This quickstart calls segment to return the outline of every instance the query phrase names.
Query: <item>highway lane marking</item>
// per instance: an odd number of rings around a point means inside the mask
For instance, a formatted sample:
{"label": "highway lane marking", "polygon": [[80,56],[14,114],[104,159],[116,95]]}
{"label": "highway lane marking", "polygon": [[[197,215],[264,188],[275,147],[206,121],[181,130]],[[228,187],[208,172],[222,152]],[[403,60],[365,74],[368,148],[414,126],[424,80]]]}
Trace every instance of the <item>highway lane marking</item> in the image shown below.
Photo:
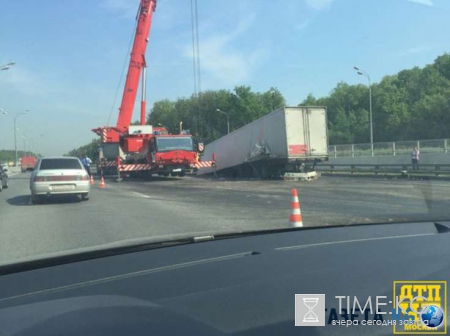
{"label": "highway lane marking", "polygon": [[146,198],[152,198],[151,196],[147,195],[137,192],[131,192],[134,194],[141,197]]}
{"label": "highway lane marking", "polygon": [[[227,190],[238,191],[238,190],[237,188],[227,187],[220,186],[216,186],[217,189],[222,189]],[[244,189],[238,189],[241,190],[246,190]]]}

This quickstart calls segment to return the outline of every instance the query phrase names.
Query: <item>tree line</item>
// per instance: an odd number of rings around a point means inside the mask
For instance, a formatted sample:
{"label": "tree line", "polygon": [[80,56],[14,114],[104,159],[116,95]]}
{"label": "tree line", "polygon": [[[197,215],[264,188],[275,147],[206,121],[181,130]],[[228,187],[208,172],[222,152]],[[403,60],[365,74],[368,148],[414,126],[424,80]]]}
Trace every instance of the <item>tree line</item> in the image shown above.
{"label": "tree line", "polygon": [[100,146],[101,142],[100,139],[94,139],[88,144],[72,150],[67,153],[66,156],[72,156],[80,158],[85,154],[90,158],[93,160],[93,159],[97,158],[98,154],[98,150]]}
{"label": "tree line", "polygon": [[[449,128],[450,124],[450,54],[446,53],[436,58],[434,62],[422,68],[416,67],[401,71],[394,75],[386,76],[378,83],[372,84],[374,142],[382,142],[406,140],[433,139],[446,138],[450,136]],[[360,143],[369,142],[369,91],[366,85],[351,85],[341,82],[332,91],[328,96],[317,99],[311,94],[301,103],[305,105],[321,105],[327,107],[329,135],[331,144]]]}
{"label": "tree line", "polygon": [[201,140],[208,143],[226,134],[228,130],[227,119],[229,119],[230,127],[230,132],[245,125],[250,122],[286,104],[285,99],[278,89],[274,88],[262,93],[257,92],[253,92],[249,86],[238,86],[232,91],[226,90],[206,91],[197,96],[192,96],[189,98],[179,98],[173,101],[167,99],[155,102],[147,119],[147,123],[156,126],[164,126],[172,133],[179,133],[180,127],[180,122],[183,122],[182,128],[189,130]]}
{"label": "tree line", "polygon": [[[372,84],[374,142],[409,140],[449,138],[450,112],[450,53],[445,53],[426,66],[403,70],[396,74],[383,77],[381,82]],[[230,132],[278,108],[286,105],[285,99],[278,89],[272,88],[265,92],[255,92],[248,86],[238,86],[231,90],[211,90],[203,92],[199,95],[172,100],[166,99],[155,102],[147,118],[147,123],[156,126],[164,126],[172,133],[178,133],[182,121],[182,129],[188,129],[201,140],[207,143],[227,134],[227,112],[230,120]],[[340,81],[328,96],[317,98],[310,94],[298,105],[323,106],[327,107],[329,138],[330,144],[369,143],[369,92],[367,84],[350,85]],[[90,144],[71,151],[69,154],[78,156],[83,151],[90,154],[99,143],[95,141]]]}
{"label": "tree line", "polygon": [[[375,142],[445,138],[450,136],[450,54],[446,53],[436,58],[433,63],[426,66],[403,70],[393,75],[386,76],[378,83],[372,84],[373,124]],[[162,100],[155,103],[148,118],[148,123],[154,125],[163,124],[172,132],[177,132],[179,120],[207,143],[227,134],[226,116],[217,112],[217,108],[229,113],[231,131],[240,127],[286,104],[283,96],[275,87],[264,93],[253,93],[250,87],[240,85],[231,92],[227,90],[209,91],[205,92],[198,97],[182,98],[174,100]],[[364,143],[370,142],[369,129],[369,92],[367,84],[350,85],[340,81],[327,97],[315,98],[311,93],[298,105],[323,106],[327,107],[329,138],[330,144]]]}

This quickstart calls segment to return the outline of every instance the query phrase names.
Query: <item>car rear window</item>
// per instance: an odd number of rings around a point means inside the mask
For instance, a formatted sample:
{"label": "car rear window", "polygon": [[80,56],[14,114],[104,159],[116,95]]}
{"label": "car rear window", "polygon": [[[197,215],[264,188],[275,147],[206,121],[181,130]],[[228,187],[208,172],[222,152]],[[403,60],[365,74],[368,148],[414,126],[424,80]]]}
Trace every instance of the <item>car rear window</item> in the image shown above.
{"label": "car rear window", "polygon": [[79,160],[75,159],[43,159],[41,162],[39,169],[42,170],[63,169],[82,169]]}

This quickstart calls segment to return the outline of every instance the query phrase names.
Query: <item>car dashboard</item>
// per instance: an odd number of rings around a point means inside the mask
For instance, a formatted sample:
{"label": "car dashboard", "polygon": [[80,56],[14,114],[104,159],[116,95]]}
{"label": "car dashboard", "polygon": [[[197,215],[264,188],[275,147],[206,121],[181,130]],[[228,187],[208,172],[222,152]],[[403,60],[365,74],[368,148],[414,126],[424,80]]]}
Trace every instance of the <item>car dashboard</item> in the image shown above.
{"label": "car dashboard", "polygon": [[[64,255],[0,267],[0,335],[148,335],[324,335],[392,335],[392,327],[380,326],[344,326],[333,324],[330,313],[335,304],[335,295],[364,297],[380,295],[392,297],[394,280],[447,280],[450,273],[449,223],[426,222],[296,229],[278,232],[232,235],[173,246],[147,249],[145,244],[114,250],[104,249],[81,255]],[[326,294],[325,326],[309,327],[295,326],[295,294]]]}

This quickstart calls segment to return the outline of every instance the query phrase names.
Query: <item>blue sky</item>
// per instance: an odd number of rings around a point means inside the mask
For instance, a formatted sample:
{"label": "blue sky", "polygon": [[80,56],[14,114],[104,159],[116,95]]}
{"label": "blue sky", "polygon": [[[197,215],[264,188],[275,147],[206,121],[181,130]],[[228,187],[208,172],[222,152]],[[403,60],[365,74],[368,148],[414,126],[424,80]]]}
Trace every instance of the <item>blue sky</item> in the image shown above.
{"label": "blue sky", "polygon": [[[449,51],[450,0],[198,0],[202,85],[202,89],[232,89],[237,85],[250,85],[254,90],[263,91],[275,86],[283,93],[289,105],[297,105],[311,92],[317,97],[325,95],[341,80],[353,84],[365,81],[351,69],[357,64],[370,74],[374,82],[405,68],[431,63],[438,55]],[[18,118],[18,127],[34,145],[46,155],[58,155],[88,142],[96,136],[89,129],[107,124],[134,25],[139,0],[2,0],[0,15],[0,65],[14,60],[17,64],[9,70],[0,72],[0,107],[12,114],[29,109],[28,115]],[[194,89],[191,50],[190,0],[158,0],[147,52],[148,72],[147,98],[149,108],[155,100],[192,95]],[[13,129],[11,120],[0,114],[0,148],[13,148]],[[112,110],[111,125],[116,122],[121,92]],[[139,116],[136,103],[135,120]]]}

